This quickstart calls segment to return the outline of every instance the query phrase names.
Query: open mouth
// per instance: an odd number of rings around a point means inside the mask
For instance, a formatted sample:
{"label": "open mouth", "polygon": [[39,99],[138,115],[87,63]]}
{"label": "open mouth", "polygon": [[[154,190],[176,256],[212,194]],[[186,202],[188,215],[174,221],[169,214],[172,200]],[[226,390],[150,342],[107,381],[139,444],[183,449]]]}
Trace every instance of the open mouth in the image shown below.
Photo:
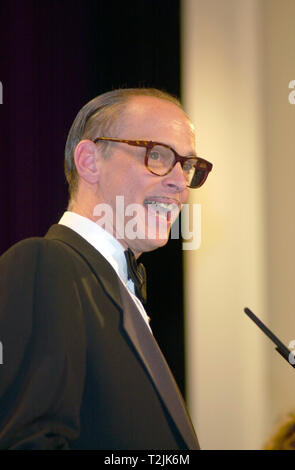
{"label": "open mouth", "polygon": [[170,200],[165,201],[165,198],[153,198],[149,199],[144,199],[144,205],[147,209],[149,213],[151,213],[156,217],[163,220],[173,223],[177,216],[179,211],[178,207],[178,203]]}

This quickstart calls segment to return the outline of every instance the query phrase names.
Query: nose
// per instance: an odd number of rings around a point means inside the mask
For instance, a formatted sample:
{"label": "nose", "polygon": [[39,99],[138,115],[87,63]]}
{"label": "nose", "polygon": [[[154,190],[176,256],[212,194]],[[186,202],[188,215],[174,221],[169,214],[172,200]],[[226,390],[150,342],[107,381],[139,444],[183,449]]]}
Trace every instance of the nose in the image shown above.
{"label": "nose", "polygon": [[187,190],[187,183],[180,162],[177,162],[176,164],[171,171],[171,172],[166,175],[163,179],[163,183],[165,186],[167,189],[168,187],[171,192],[181,192],[185,190]]}

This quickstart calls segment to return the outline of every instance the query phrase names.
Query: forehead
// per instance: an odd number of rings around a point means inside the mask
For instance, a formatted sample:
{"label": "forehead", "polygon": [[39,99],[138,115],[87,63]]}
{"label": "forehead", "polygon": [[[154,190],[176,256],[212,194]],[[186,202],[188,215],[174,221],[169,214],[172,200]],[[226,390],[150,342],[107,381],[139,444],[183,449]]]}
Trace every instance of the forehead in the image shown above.
{"label": "forehead", "polygon": [[120,119],[120,137],[124,138],[150,140],[162,142],[175,147],[180,152],[190,152],[194,149],[195,143],[195,136],[194,127],[189,118],[182,109],[172,102],[166,100],[148,96],[137,96],[129,100],[123,113]]}

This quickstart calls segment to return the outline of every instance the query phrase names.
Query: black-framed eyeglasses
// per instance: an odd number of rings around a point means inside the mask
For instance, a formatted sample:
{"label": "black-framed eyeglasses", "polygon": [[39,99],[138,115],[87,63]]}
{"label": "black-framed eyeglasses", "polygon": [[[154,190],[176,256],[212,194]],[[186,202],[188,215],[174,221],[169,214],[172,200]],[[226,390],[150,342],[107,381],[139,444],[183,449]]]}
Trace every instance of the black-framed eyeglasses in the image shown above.
{"label": "black-framed eyeglasses", "polygon": [[209,173],[213,169],[213,164],[195,155],[189,156],[181,156],[171,147],[169,145],[157,142],[141,140],[132,140],[104,137],[99,137],[93,140],[94,143],[101,141],[122,143],[134,146],[142,147],[146,148],[145,159],[145,167],[153,174],[159,176],[164,176],[168,174],[179,161],[180,163],[187,182],[187,186],[191,188],[198,188],[203,185],[206,180]]}

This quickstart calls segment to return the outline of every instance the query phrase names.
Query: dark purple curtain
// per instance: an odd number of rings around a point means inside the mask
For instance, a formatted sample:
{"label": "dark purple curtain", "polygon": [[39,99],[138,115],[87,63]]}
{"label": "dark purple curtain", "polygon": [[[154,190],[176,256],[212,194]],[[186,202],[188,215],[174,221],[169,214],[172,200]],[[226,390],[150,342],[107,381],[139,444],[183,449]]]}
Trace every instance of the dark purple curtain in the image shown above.
{"label": "dark purple curtain", "polygon": [[[63,151],[68,130],[77,112],[88,100],[101,93],[117,87],[150,86],[161,88],[179,96],[180,91],[179,0],[130,0],[122,2],[112,0],[82,1],[1,0],[0,5],[0,78],[3,88],[3,102],[0,106],[0,149],[1,171],[0,200],[1,227],[0,238],[0,254],[18,241],[31,236],[43,236],[51,224],[57,222],[67,206],[67,187],[63,169]],[[142,257],[148,271],[148,312],[152,319],[153,330],[181,388],[184,389],[184,373],[182,291],[182,263],[181,244],[179,240],[172,240],[165,248]]]}
{"label": "dark purple curtain", "polygon": [[47,229],[63,211],[66,205],[67,190],[63,173],[63,149],[68,129],[74,114],[87,98],[88,73],[87,64],[89,59],[85,53],[87,32],[86,12],[81,1],[68,13],[70,2],[47,2],[27,0],[25,1],[4,1],[1,5],[1,80],[3,87],[3,103],[0,107],[1,119],[1,161],[3,170],[2,175],[0,204],[2,217],[0,245],[1,252],[17,241],[29,236],[43,235]]}

